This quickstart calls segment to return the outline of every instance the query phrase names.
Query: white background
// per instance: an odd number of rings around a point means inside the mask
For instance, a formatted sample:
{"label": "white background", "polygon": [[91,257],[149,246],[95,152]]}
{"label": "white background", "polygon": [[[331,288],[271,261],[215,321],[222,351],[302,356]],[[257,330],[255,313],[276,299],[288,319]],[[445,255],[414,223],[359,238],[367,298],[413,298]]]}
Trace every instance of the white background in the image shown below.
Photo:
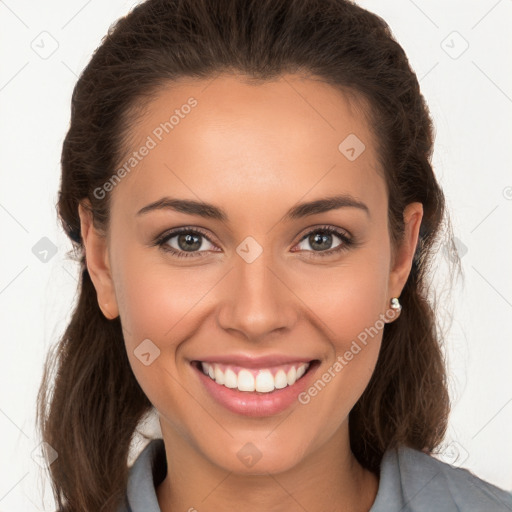
{"label": "white background", "polygon": [[[360,0],[356,3],[384,17],[408,56],[433,115],[436,129],[434,168],[447,197],[465,275],[450,297],[445,292],[446,276],[437,275],[435,283],[452,323],[447,342],[453,407],[443,460],[470,469],[479,477],[512,491],[512,329],[510,321],[512,310],[512,191],[511,154],[512,74],[510,69],[512,4],[510,0],[455,1],[425,0]],[[48,485],[42,501],[43,472],[30,456],[39,443],[34,427],[35,399],[41,376],[43,360],[50,344],[55,343],[66,326],[76,291],[77,267],[66,255],[71,246],[58,225],[56,211],[61,145],[69,123],[71,92],[79,74],[106,33],[110,24],[136,4],[126,0],[85,0],[36,2],[0,0],[0,122],[1,160],[0,215],[2,250],[0,254],[0,306],[2,333],[0,349],[0,512],[53,510]],[[44,264],[32,252],[33,246],[45,236],[57,246],[57,253]]]}

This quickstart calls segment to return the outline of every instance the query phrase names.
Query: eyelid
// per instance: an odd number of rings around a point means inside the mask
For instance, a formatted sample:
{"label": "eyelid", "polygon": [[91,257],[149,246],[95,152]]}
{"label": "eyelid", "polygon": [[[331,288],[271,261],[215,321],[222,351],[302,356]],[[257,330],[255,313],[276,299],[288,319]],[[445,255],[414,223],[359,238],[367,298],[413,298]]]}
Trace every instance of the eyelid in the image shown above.
{"label": "eyelid", "polygon": [[325,230],[326,231],[331,231],[335,234],[340,233],[338,234],[343,234],[346,238],[351,239],[353,238],[352,234],[346,229],[332,225],[326,224],[317,225],[311,226],[302,231],[303,235],[299,238],[299,242],[305,239],[309,235],[313,232]]}

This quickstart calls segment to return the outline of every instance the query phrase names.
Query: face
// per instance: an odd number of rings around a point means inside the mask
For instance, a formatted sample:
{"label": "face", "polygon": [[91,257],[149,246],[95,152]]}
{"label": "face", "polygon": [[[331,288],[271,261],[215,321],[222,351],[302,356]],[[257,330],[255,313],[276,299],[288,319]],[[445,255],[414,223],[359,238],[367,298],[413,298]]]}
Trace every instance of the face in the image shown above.
{"label": "face", "polygon": [[[211,81],[180,82],[164,90],[149,104],[144,117],[132,127],[125,169],[115,186],[105,187],[111,195],[111,220],[106,240],[87,227],[86,215],[81,211],[90,274],[97,289],[100,306],[108,317],[120,315],[130,364],[139,383],[159,414],[164,437],[173,449],[230,471],[252,473],[280,472],[298,465],[320,452],[329,443],[345,444],[348,438],[348,414],[367,386],[378,358],[384,321],[390,319],[390,298],[399,296],[409,273],[422,213],[420,204],[410,204],[405,213],[406,231],[403,245],[393,252],[387,222],[388,201],[385,183],[378,166],[374,138],[358,105],[325,83],[288,74],[276,81],[255,85],[234,76],[221,76]],[[202,373],[200,361],[209,363],[214,379]],[[294,376],[305,364],[307,371],[294,382]],[[232,385],[247,389],[256,385],[260,391],[240,391]],[[260,460],[252,465],[247,457]]]}

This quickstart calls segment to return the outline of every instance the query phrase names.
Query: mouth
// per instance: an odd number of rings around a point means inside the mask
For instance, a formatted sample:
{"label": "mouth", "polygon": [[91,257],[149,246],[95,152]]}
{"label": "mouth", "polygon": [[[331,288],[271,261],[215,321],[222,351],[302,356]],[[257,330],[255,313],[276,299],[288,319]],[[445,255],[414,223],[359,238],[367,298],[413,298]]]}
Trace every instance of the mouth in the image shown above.
{"label": "mouth", "polygon": [[246,367],[229,364],[195,360],[190,363],[208,396],[215,403],[236,414],[252,417],[267,417],[283,412],[293,405],[298,403],[298,396],[312,383],[317,369],[320,365],[320,360],[302,361],[258,368],[251,366]]}

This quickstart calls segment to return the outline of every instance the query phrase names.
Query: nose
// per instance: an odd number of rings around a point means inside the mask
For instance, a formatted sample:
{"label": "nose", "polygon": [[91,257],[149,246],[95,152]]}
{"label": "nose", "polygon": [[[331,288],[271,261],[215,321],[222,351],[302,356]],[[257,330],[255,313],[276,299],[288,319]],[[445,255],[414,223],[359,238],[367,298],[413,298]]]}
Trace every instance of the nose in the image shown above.
{"label": "nose", "polygon": [[292,329],[299,316],[296,297],[287,280],[285,268],[277,265],[271,261],[270,251],[263,251],[255,260],[250,263],[237,255],[235,259],[234,267],[224,281],[222,303],[218,313],[218,322],[220,327],[228,331],[233,331],[251,341],[259,341],[277,332]]}

